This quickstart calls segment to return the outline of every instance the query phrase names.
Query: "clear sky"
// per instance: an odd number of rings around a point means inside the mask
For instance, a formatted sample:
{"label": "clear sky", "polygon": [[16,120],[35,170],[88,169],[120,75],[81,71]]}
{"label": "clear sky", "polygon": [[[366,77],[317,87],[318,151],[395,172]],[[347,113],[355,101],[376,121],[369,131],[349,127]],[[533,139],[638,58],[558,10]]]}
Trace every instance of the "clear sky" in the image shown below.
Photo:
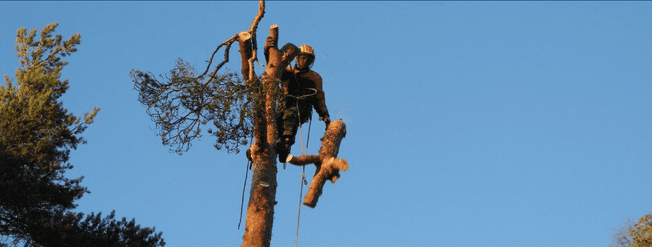
{"label": "clear sky", "polygon": [[[323,76],[327,103],[332,119],[342,119],[349,129],[338,156],[347,160],[351,166],[334,185],[328,182],[316,208],[301,209],[299,246],[609,246],[613,232],[628,218],[635,220],[652,210],[650,186],[652,151],[652,2],[269,2],[258,32],[261,48],[272,24],[279,24],[280,43],[311,44],[317,55],[313,69]],[[59,22],[57,32],[65,37],[81,32],[81,42],[62,75],[70,80],[70,88],[63,98],[64,106],[79,116],[97,106],[102,110],[83,136],[89,142],[72,152],[70,177],[85,176],[83,184],[92,192],[80,200],[76,211],[109,213],[113,209],[119,217],[135,218],[143,226],[155,226],[170,246],[240,246],[245,226],[237,230],[246,162],[245,153],[231,154],[213,149],[214,139],[208,135],[194,142],[190,151],[179,156],[163,145],[138,98],[129,75],[131,68],[162,75],[174,67],[176,58],[182,58],[202,71],[215,47],[236,33],[249,29],[258,7],[258,2],[0,2],[0,73],[12,76],[19,65],[14,49],[17,28],[41,28],[50,22]],[[277,201],[272,246],[294,246],[302,168],[279,165]],[[309,153],[317,153],[325,126],[315,118],[311,127]],[[238,48],[233,47],[228,69],[239,70]],[[310,180],[315,167],[307,167],[306,172]]]}

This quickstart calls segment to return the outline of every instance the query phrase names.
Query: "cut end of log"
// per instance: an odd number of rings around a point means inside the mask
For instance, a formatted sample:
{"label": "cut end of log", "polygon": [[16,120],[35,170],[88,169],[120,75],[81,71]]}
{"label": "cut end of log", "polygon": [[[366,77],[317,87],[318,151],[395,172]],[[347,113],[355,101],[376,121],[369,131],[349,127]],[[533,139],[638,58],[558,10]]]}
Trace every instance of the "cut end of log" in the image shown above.
{"label": "cut end of log", "polygon": [[251,38],[251,34],[249,32],[243,31],[238,34],[239,37],[238,37],[240,41],[249,40]]}
{"label": "cut end of log", "polygon": [[270,30],[270,34],[269,36],[273,38],[271,39],[278,40],[278,26],[277,24],[273,24],[274,25],[271,25]]}
{"label": "cut end of log", "polygon": [[291,154],[289,154],[286,159],[286,163],[293,163],[294,156]]}
{"label": "cut end of log", "polygon": [[316,206],[317,201],[316,198],[312,197],[308,198],[307,196],[303,202],[304,205],[307,206],[311,208],[315,208]]}

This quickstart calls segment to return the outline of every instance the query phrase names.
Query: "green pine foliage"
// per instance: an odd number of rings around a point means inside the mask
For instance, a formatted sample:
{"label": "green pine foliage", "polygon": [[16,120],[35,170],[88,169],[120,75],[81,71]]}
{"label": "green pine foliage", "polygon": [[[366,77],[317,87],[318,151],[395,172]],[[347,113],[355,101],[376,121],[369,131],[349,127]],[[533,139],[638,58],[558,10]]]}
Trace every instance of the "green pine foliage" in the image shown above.
{"label": "green pine foliage", "polygon": [[16,70],[17,86],[9,77],[5,76],[6,86],[0,86],[0,161],[2,172],[0,172],[0,189],[2,196],[0,203],[1,231],[20,234],[21,229],[12,227],[13,223],[23,218],[29,209],[44,208],[62,210],[75,208],[73,201],[81,198],[87,189],[79,185],[82,178],[70,179],[64,177],[63,172],[73,167],[67,163],[71,149],[75,149],[83,141],[79,136],[92,121],[99,109],[95,108],[92,113],[85,114],[84,119],[70,115],[58,100],[68,87],[68,80],[60,81],[61,70],[67,63],[60,58],[69,55],[76,50],[75,45],[80,43],[80,34],[75,34],[63,43],[61,35],[51,36],[57,24],[53,23],[42,29],[37,40],[35,28],[28,33],[24,27],[17,31],[16,48],[21,66]]}
{"label": "green pine foliage", "polygon": [[115,213],[114,211],[109,215],[102,219],[101,213],[95,214],[92,213],[85,217],[82,213],[62,212],[57,212],[33,219],[29,228],[32,232],[30,234],[30,241],[26,241],[25,246],[33,247],[46,246],[95,246],[116,247],[131,246],[135,247],[146,246],[164,246],[165,243],[161,237],[162,233],[155,233],[155,228],[142,228],[133,219],[129,221],[125,218],[118,220],[115,219]]}
{"label": "green pine foliage", "polygon": [[[9,246],[8,239],[15,245],[21,243],[27,246],[164,246],[163,240],[149,228],[142,229],[132,221],[115,221],[113,213],[101,221],[98,215],[91,214],[83,221],[83,215],[68,212],[76,207],[75,201],[81,198],[89,190],[79,184],[84,177],[71,179],[64,176],[65,171],[74,167],[68,163],[70,151],[85,143],[81,135],[99,111],[97,107],[80,117],[67,112],[59,98],[65,93],[69,86],[68,80],[61,80],[61,71],[68,62],[61,59],[76,51],[76,45],[80,44],[80,34],[75,34],[64,40],[61,35],[53,34],[58,23],[53,23],[42,28],[37,36],[37,28],[28,32],[25,28],[18,29],[15,48],[21,66],[15,72],[16,81],[5,75],[5,85],[0,85],[0,237],[0,246]],[[89,245],[82,243],[99,243]]]}

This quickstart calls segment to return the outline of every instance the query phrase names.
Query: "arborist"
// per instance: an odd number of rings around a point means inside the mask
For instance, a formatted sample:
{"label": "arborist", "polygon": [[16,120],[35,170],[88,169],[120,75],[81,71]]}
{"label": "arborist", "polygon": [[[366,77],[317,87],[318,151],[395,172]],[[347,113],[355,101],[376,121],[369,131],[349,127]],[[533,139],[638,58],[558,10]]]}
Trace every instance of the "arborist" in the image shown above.
{"label": "arborist", "polygon": [[[325,95],[322,88],[322,78],[317,72],[310,70],[315,60],[315,54],[313,48],[308,45],[303,45],[299,48],[300,52],[296,58],[294,67],[290,66],[286,67],[282,73],[281,78],[281,84],[283,92],[282,100],[279,111],[276,118],[277,123],[278,139],[274,144],[280,162],[285,163],[287,158],[294,143],[298,128],[301,124],[306,123],[312,116],[313,107],[319,116],[319,120],[324,121],[327,128],[330,123],[330,116],[325,101]],[[268,39],[265,46],[265,51],[267,54],[267,49],[273,45],[273,41]]]}

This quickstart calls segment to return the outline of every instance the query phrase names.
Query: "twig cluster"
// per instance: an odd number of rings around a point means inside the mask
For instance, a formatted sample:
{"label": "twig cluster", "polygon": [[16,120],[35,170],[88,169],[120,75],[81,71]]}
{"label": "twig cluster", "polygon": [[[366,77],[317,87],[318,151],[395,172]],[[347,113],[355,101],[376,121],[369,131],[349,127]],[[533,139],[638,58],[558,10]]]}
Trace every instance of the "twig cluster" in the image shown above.
{"label": "twig cluster", "polygon": [[155,123],[163,144],[168,146],[179,155],[191,147],[191,140],[202,137],[201,126],[212,122],[217,128],[216,132],[209,129],[208,133],[217,136],[215,147],[219,149],[226,148],[228,152],[239,152],[239,145],[247,145],[252,129],[253,94],[252,88],[244,86],[242,80],[237,73],[229,72],[214,76],[196,75],[194,67],[179,58],[176,62],[176,67],[164,76],[157,78],[150,73],[136,70],[131,70],[131,77],[135,84],[134,88],[139,92],[138,101],[147,107],[147,113]]}

